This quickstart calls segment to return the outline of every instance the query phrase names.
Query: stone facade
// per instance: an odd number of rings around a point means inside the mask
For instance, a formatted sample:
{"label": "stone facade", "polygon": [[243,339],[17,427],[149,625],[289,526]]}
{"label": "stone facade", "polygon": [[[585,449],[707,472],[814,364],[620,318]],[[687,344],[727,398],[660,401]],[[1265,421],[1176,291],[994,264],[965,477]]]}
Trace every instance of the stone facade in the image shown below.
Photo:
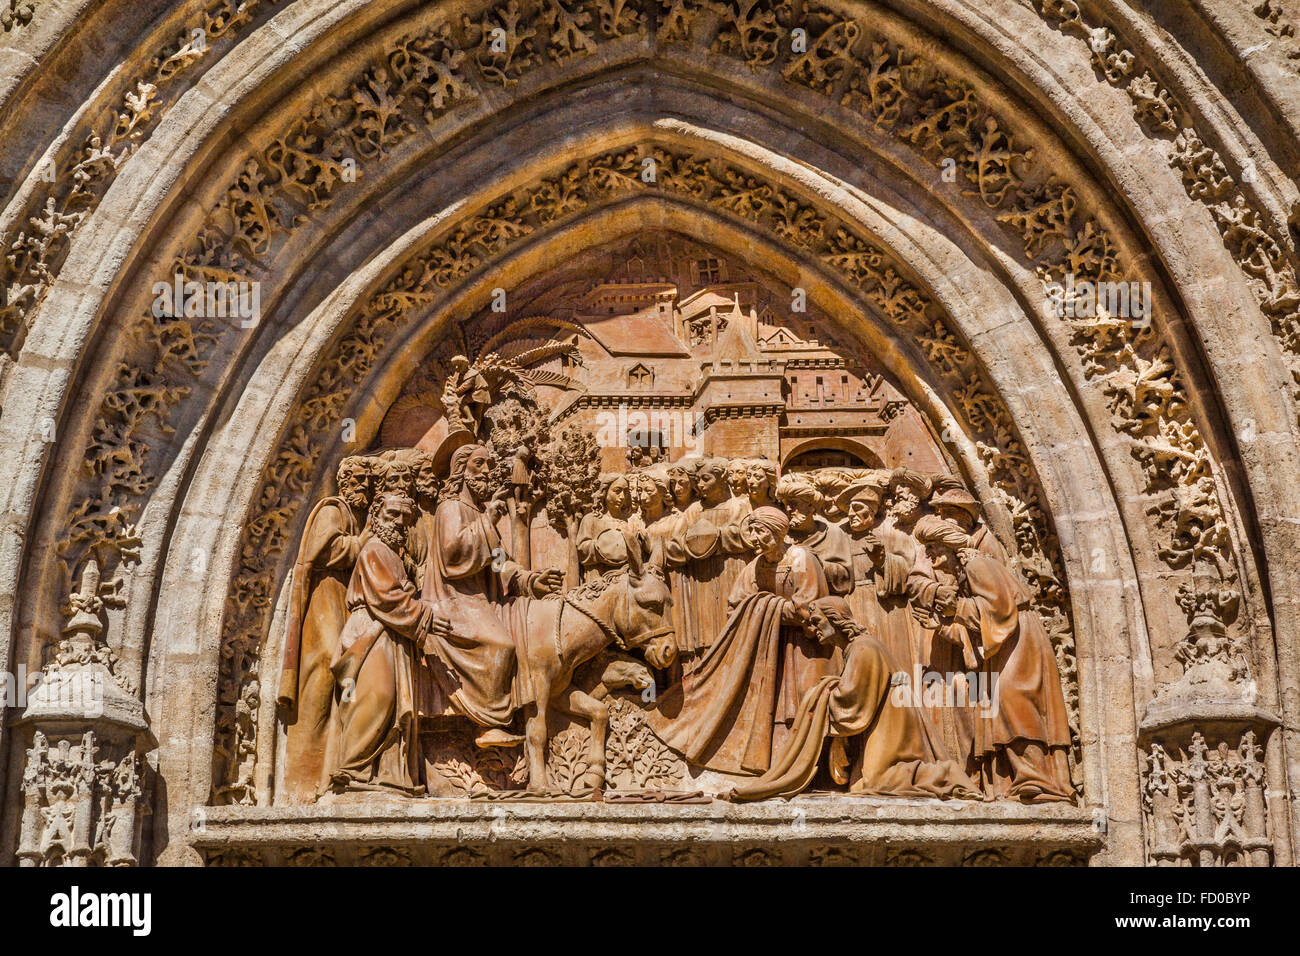
{"label": "stone facade", "polygon": [[[1195,0],[1176,14],[1153,4],[1046,0],[897,4],[755,0],[271,0],[0,2],[0,652],[11,719],[0,728],[0,861],[21,866],[359,863],[1292,865],[1300,827],[1298,584],[1300,76],[1290,1]],[[1008,726],[895,678],[928,671],[1007,680]]]}

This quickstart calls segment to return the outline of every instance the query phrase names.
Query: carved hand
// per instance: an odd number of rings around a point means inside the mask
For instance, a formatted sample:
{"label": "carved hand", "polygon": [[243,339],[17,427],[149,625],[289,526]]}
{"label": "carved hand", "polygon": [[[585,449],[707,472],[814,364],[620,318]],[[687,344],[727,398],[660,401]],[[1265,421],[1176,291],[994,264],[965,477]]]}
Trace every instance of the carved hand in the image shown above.
{"label": "carved hand", "polygon": [[491,523],[495,524],[508,512],[508,503],[503,499],[504,492],[498,492],[488,503],[485,509],[486,516]]}
{"label": "carved hand", "polygon": [[429,631],[425,637],[423,651],[425,655],[434,655],[436,652],[433,637],[447,638],[452,635],[452,626],[448,619],[438,616],[434,616],[430,625]]}
{"label": "carved hand", "polygon": [[531,581],[531,589],[535,597],[543,597],[558,592],[563,583],[563,573],[557,569],[548,569],[537,574]]}

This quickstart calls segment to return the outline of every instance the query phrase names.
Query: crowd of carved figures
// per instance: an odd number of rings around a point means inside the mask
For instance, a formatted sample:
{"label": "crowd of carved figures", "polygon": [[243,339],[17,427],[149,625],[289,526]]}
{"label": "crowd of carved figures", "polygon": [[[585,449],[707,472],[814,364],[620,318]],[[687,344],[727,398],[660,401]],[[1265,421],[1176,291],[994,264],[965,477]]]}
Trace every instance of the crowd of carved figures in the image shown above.
{"label": "crowd of carved figures", "polygon": [[[984,521],[981,506],[958,478],[899,469],[828,468],[782,475],[771,460],[696,456],[598,476],[580,513],[557,525],[568,541],[569,566],[536,569],[519,508],[535,494],[526,445],[503,464],[478,433],[484,417],[461,407],[450,436],[434,454],[410,448],[343,459],[335,493],[318,501],[307,522],[294,575],[278,702],[286,724],[282,792],[295,803],[358,790],[446,794],[449,766],[474,778],[463,790],[636,798],[634,791],[660,790],[659,799],[760,799],[825,789],[865,795],[1071,800],[1070,731],[1055,654],[1014,562]],[[630,772],[648,761],[677,767],[676,775]]]}

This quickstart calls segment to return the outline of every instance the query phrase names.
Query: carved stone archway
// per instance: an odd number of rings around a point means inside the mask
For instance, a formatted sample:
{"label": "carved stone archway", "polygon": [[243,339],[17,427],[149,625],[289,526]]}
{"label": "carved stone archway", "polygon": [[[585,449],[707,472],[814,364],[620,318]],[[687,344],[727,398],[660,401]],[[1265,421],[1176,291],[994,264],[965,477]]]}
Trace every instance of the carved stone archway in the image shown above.
{"label": "carved stone archway", "polygon": [[[782,464],[786,470],[804,470],[824,466],[831,463],[844,467],[882,467],[882,462],[868,448],[849,439],[833,439],[810,439],[794,447],[787,455]],[[820,453],[830,453],[826,461],[814,460]]]}

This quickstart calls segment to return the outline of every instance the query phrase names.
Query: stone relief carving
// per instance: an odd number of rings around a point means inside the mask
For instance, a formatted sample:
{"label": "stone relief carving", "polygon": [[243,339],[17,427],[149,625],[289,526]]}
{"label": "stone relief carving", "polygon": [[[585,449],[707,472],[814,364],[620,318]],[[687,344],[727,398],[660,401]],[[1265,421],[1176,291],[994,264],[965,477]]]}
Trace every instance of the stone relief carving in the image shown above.
{"label": "stone relief carving", "polygon": [[1201,730],[1193,730],[1189,740],[1180,746],[1154,741],[1142,754],[1144,769],[1143,810],[1147,819],[1148,859],[1155,866],[1271,866],[1272,851],[1265,800],[1263,750],[1253,729],[1232,735],[1235,744],[1215,734],[1209,743]]}
{"label": "stone relief carving", "polygon": [[130,866],[139,861],[143,837],[141,819],[149,810],[142,778],[148,769],[141,756],[150,742],[143,710],[132,682],[123,676],[116,656],[101,640],[103,629],[101,618],[106,602],[117,603],[101,584],[97,564],[92,558],[83,570],[79,591],[71,596],[72,615],[61,640],[50,657],[16,727],[28,744],[21,781],[23,805],[16,857],[20,866]]}
{"label": "stone relief carving", "polygon": [[[834,19],[811,40],[808,54],[785,64],[771,33],[775,23],[791,24],[789,8],[750,3],[727,8],[723,27],[710,48],[758,68],[778,62],[787,80],[827,94],[840,90],[886,128],[902,123],[905,138],[933,156],[949,155],[960,142],[961,167],[981,200],[994,209],[1015,206],[1005,221],[1022,232],[1032,259],[1057,242],[1080,275],[1119,276],[1119,268],[1091,221],[1081,226],[1071,188],[1050,181],[1029,186],[1015,171],[1032,159],[1032,151],[1015,149],[1014,137],[960,88],[932,114],[906,123],[912,95],[887,41],[864,48],[858,23]],[[1072,694],[1070,639],[1059,564],[1025,458],[996,399],[973,380],[968,353],[941,320],[927,329],[924,295],[894,273],[903,300],[895,300],[883,254],[835,226],[813,206],[741,172],[695,157],[677,157],[688,172],[677,174],[681,189],[708,195],[714,208],[767,225],[791,244],[814,250],[845,273],[861,275],[886,315],[899,316],[943,375],[963,383],[958,400],[971,427],[994,440],[980,443],[1016,523],[1015,564],[1055,640],[1068,700]],[[1231,542],[1214,487],[1209,456],[1184,403],[1177,371],[1155,332],[1133,334],[1130,325],[1102,316],[1079,326],[1079,352],[1091,374],[1102,375],[1117,429],[1139,440],[1134,454],[1152,484],[1152,516],[1170,536],[1164,557],[1172,567],[1198,571],[1186,606],[1207,607],[1229,628],[1238,614]],[[143,328],[157,361],[132,370],[125,362],[119,386],[105,400],[105,420],[97,431],[89,473],[102,484],[74,513],[65,553],[71,562],[109,542],[126,559],[138,544],[131,518],[151,482],[143,433],[166,426],[167,412],[187,395],[184,376],[202,372],[206,333],[177,321]],[[307,210],[329,200],[340,159],[314,142],[301,150],[276,143],[265,160],[284,175],[265,179],[262,167],[250,167],[234,186],[224,214],[234,225],[229,235],[202,237],[185,274],[248,276],[247,260],[298,223],[270,198],[296,193]],[[354,92],[355,122],[347,127],[358,155],[378,156],[412,128],[400,110],[417,105],[424,121],[473,88],[458,78],[466,62],[443,28],[444,45],[424,36],[403,54],[411,74],[426,77],[394,95],[392,82],[407,66],[377,69]],[[591,202],[584,177],[607,191],[642,188],[626,155],[605,163],[573,167],[546,184],[536,206],[495,207],[481,216],[477,234],[463,233],[440,248],[440,278],[462,277],[526,232],[521,210],[547,224]],[[531,63],[588,53],[601,38],[645,32],[640,12],[607,4],[555,4],[543,11],[547,40],[533,48],[519,3],[489,12],[523,43],[524,60],[507,56],[501,69],[523,74]],[[1239,194],[1232,199],[1221,162],[1185,129],[1178,161],[1194,198],[1221,201],[1213,210],[1228,242],[1236,243],[1248,274],[1278,289],[1279,246]],[[321,455],[309,430],[298,430],[289,438],[288,494],[250,523],[252,539],[279,552],[290,546],[288,526],[312,483]],[[225,688],[223,704],[239,739],[230,765],[247,767],[258,691],[255,662],[258,635],[235,656],[253,659]],[[52,250],[78,221],[51,199],[31,228],[40,239],[20,238],[19,259],[38,276]],[[1135,108],[1154,127],[1174,133],[1177,104],[1147,71],[1129,81]],[[1099,68],[1112,83],[1134,74],[1133,60],[1105,30],[1097,43]],[[658,21],[660,39],[690,36],[698,10],[676,2]],[[269,589],[242,577],[235,589],[247,621],[265,614]],[[119,161],[96,140],[78,168],[89,183]],[[344,400],[337,393],[320,395],[308,414],[332,426]],[[475,61],[485,76],[498,58],[485,27]],[[391,289],[390,312],[373,318],[368,332],[397,325],[399,289]],[[193,56],[180,49],[166,61],[183,68]],[[146,122],[150,95],[141,88],[136,101]],[[17,299],[40,295],[30,283],[18,289]],[[431,301],[427,286],[407,306]],[[349,345],[364,356],[370,345],[355,340]],[[1191,670],[1199,650],[1179,659]],[[1246,671],[1229,668],[1229,680],[1240,681]],[[230,794],[248,799],[238,781]]]}
{"label": "stone relief carving", "polygon": [[[736,355],[746,371],[787,383],[775,392],[782,411],[804,368],[840,369],[826,348],[760,322],[756,299],[745,316],[739,302],[753,287],[737,282],[725,330],[691,352],[689,310],[726,298],[709,288],[679,299],[670,286],[615,280],[598,283],[584,300],[592,314],[553,322],[546,334],[575,335],[577,342],[511,341],[513,353],[434,359],[409,387],[432,413],[388,428],[399,447],[342,460],[337,494],[320,499],[307,523],[291,583],[291,615],[280,688],[286,747],[280,794],[290,802],[354,800],[376,792],[484,799],[603,799],[617,803],[763,799],[823,788],[870,796],[1071,801],[1070,730],[1055,652],[1016,567],[960,479],[899,468],[821,467],[786,472],[769,458],[682,452],[702,434],[716,452],[778,438],[781,418],[764,411],[711,418],[697,407],[692,433],[663,440],[664,461],[628,459],[622,440],[596,439],[590,427],[612,415],[597,402],[576,413],[571,391],[625,390],[625,356],[644,348],[680,351],[681,359],[662,359],[667,377],[695,367],[689,393],[720,401]],[[883,430],[885,400],[855,400],[852,386],[831,397],[821,378],[805,400],[831,404],[831,414]],[[555,480],[576,472],[589,476],[581,494]],[[793,349],[808,357],[777,362],[769,355]],[[752,849],[745,862],[772,862],[766,850]],[[502,336],[480,331],[480,348],[496,345]],[[570,421],[556,436],[551,421],[562,411]],[[611,318],[601,304],[631,302]],[[910,434],[896,407],[894,431]]]}
{"label": "stone relief carving", "polygon": [[[31,176],[36,186],[18,222],[28,224],[15,235],[0,236],[0,350],[14,357],[22,345],[28,321],[58,275],[72,234],[100,202],[123,162],[151,135],[161,117],[180,94],[178,80],[225,38],[233,38],[271,7],[260,0],[216,0],[151,58],[144,74],[128,82],[118,95],[118,103],[94,117],[83,138],[70,137],[70,143]],[[37,4],[31,0],[8,0],[7,9],[0,9],[0,25],[8,32],[30,22]]]}
{"label": "stone relief carving", "polygon": [[[814,7],[806,14],[815,34],[810,55],[791,67],[786,78],[816,90],[843,89],[842,101],[869,111],[878,125],[894,129],[906,141],[935,156],[950,153],[986,204],[1007,208],[1007,223],[1024,231],[1027,251],[1037,255],[1058,241],[1069,265],[1084,274],[1111,275],[1104,242],[1092,222],[1072,227],[1078,203],[1068,186],[1048,180],[1035,183],[1017,176],[1017,165],[1031,161],[1031,151],[1015,149],[1014,138],[958,80],[928,78],[930,96],[918,97],[904,78],[920,66],[888,38],[860,37],[827,11]],[[339,153],[329,146],[343,129],[360,158],[380,154],[413,128],[402,111],[420,102],[419,119],[454,100],[462,86],[442,82],[439,95],[429,99],[426,81],[435,62],[443,65],[442,77],[464,67],[450,45],[440,47],[438,37],[447,37],[445,24],[410,41],[386,66],[374,68],[343,96],[330,97],[314,117],[304,121],[303,132],[286,137],[301,148],[271,147],[263,162],[277,173],[268,177],[261,166],[250,167],[232,187],[223,227],[202,235],[185,261],[186,274],[230,279],[247,275],[244,254],[265,249],[271,237],[293,228],[298,217],[282,213],[269,197],[300,196],[305,209],[327,200]],[[774,230],[807,245],[826,233],[816,212],[783,193],[765,200],[762,186],[734,171],[724,171],[720,179],[710,174],[702,180],[719,207],[740,216],[771,216]],[[1203,553],[1218,567],[1232,569],[1231,560],[1219,560],[1226,536],[1215,496],[1198,492],[1185,507],[1180,488],[1151,511],[1176,538],[1167,552],[1175,563]],[[131,540],[129,517],[138,506],[132,502],[153,480],[139,460],[143,447],[126,440],[111,451],[127,462],[91,466],[91,472],[105,474],[99,491],[81,507],[89,521],[116,521],[108,540]],[[169,343],[160,360],[165,367],[174,354],[193,372],[202,369],[202,334],[172,321],[162,329],[146,326],[146,338]],[[539,222],[549,222],[577,207],[578,168],[546,182],[534,210]],[[734,15],[736,41],[724,40],[717,50],[742,49],[747,60],[762,60],[770,46],[756,4]],[[467,233],[449,241],[436,265],[439,276],[459,277],[482,261]],[[854,239],[841,230],[833,234],[831,262],[851,273],[869,269],[876,250],[856,247]],[[642,188],[634,170],[596,164],[587,173],[606,188]],[[1082,353],[1092,362],[1111,345],[1114,330],[1093,324],[1081,333]],[[1193,454],[1204,449],[1190,421],[1156,419],[1159,434],[1177,433]],[[995,432],[1003,423],[988,418],[985,400],[965,386],[962,399],[973,419]],[[910,303],[893,298],[886,268],[879,295],[888,314],[909,315]],[[1016,495],[1006,503],[1012,514],[1032,519],[1037,505]],[[478,247],[492,254],[513,237],[488,231]],[[172,386],[158,393],[163,410],[183,398],[186,386]],[[1060,608],[1049,614],[1049,632],[1060,635]],[[517,4],[504,10],[521,24],[525,9]],[[124,388],[114,393],[118,401],[135,399],[135,389]],[[489,29],[478,40],[495,61]],[[694,13],[685,6],[676,13],[693,23]],[[1030,551],[1042,534],[1023,537]],[[1195,476],[1193,486],[1209,487],[1204,475]],[[483,218],[511,219],[500,210]],[[960,357],[943,348],[939,354]]]}
{"label": "stone relief carving", "polygon": [[[1025,231],[1026,251],[1038,259],[1058,243],[1066,253],[1060,262],[1043,263],[1045,283],[1063,278],[1068,268],[1077,276],[1101,280],[1118,277],[1105,238],[1092,221],[1074,226],[1077,200],[1067,185],[1025,177],[1019,170],[1031,157],[1031,151],[1017,151],[1001,120],[987,111],[963,81],[920,74],[921,63],[886,37],[858,41],[861,30],[828,9],[811,4],[804,17],[814,35],[810,50],[785,70],[786,79],[822,92],[844,87],[844,105],[856,104],[931,158],[953,158],[988,206],[1005,209],[1006,222]],[[428,62],[450,63],[454,58],[447,23],[402,41],[383,67],[372,69],[342,96],[333,96],[284,141],[299,143],[294,165],[286,169],[278,144],[261,161],[253,160],[231,190],[230,222],[196,243],[217,257],[216,270],[226,280],[244,274],[237,249],[249,254],[264,252],[272,236],[293,228],[296,218],[283,204],[306,187],[315,198],[307,203],[324,202],[336,183],[340,140],[351,140],[350,155],[375,156],[404,138],[414,127],[408,116],[431,119],[427,101]],[[726,11],[730,25],[721,29],[715,52],[742,56],[755,67],[780,52],[771,26],[789,19],[788,7],[767,11],[761,2]],[[756,219],[767,205],[763,187],[729,170],[714,203],[739,215]],[[1079,329],[1081,355],[1095,372],[1098,354],[1129,345],[1123,338],[1151,339],[1110,320]],[[791,232],[791,215],[805,219],[797,233],[807,240],[819,224],[808,220],[815,214],[782,195],[776,231]],[[450,244],[442,268],[459,277],[482,260],[469,252],[468,234]],[[638,170],[619,171],[598,163],[587,171],[599,186],[639,188]],[[547,185],[558,206],[537,210],[544,223],[569,211],[573,172]],[[500,43],[491,30],[506,30],[506,51],[513,51],[511,30],[498,26],[467,34],[462,48],[485,47],[495,63]],[[1213,513],[1172,521],[1172,527],[1196,539],[1219,519]],[[546,29],[555,33],[551,44],[573,44],[573,30],[560,30],[561,15],[553,10]],[[512,30],[530,17],[531,7],[514,2],[502,11]],[[871,82],[864,88],[855,48],[870,47]],[[693,22],[701,8],[675,8],[662,23]],[[1174,421],[1194,448],[1202,445],[1189,421]],[[203,270],[205,255],[189,255],[187,273]],[[490,235],[489,253],[512,236]],[[896,91],[861,96],[865,89]],[[418,100],[426,105],[414,113],[410,105]],[[839,51],[834,57],[820,54],[829,47]],[[1189,550],[1186,540],[1170,553]],[[1217,498],[1211,498],[1204,507],[1217,509]],[[531,50],[525,37],[517,45]],[[1153,495],[1165,491],[1153,484]]]}
{"label": "stone relief carving", "polygon": [[[1061,577],[1056,560],[1039,556],[1053,542],[1032,487],[1032,471],[1020,453],[1008,416],[984,384],[977,366],[972,360],[954,372],[954,385],[986,446],[1007,449],[990,462],[1014,466],[991,476],[1002,489],[1003,501],[1020,523],[1017,532],[1022,561],[1046,572],[1036,593],[1066,671],[1073,669],[1068,620],[1058,582]],[[384,330],[406,309],[431,301],[435,289],[450,283],[481,261],[480,255],[494,253],[505,239],[530,232],[528,216],[544,222],[554,212],[547,201],[552,194],[544,184],[507,203],[515,209],[515,229],[503,232],[492,213],[455,232],[444,244],[429,251],[420,270],[409,270],[373,300],[371,317],[362,321]],[[882,251],[839,227],[832,232],[826,259],[867,289],[870,300],[899,325],[932,324],[933,308],[923,294],[901,276]],[[718,163],[657,149],[653,155],[658,161],[663,186],[693,195],[711,195],[710,183],[714,184],[724,203],[734,195],[725,184],[738,176],[712,172]],[[584,182],[579,195],[584,205],[598,199],[601,192],[586,183],[599,182],[616,189],[645,189],[636,152],[605,156],[591,161],[588,179],[576,175],[588,164],[580,164],[554,181]],[[350,389],[326,377],[318,388],[329,385],[329,393],[308,399],[303,412],[316,421],[301,434],[322,434],[330,430]],[[370,357],[380,348],[373,333],[363,331],[354,339]],[[269,509],[267,533],[278,534],[281,526],[277,509]],[[259,619],[269,603],[263,594],[250,609]],[[254,649],[260,638],[248,632],[239,639],[244,648]],[[235,647],[230,658],[235,661],[252,660],[252,654]],[[232,704],[240,698],[235,689],[247,680],[232,685],[223,697]],[[269,551],[264,545],[247,549],[260,562]],[[263,497],[268,503],[280,497],[283,490],[271,487]],[[363,371],[353,359],[343,365],[357,375]],[[296,452],[290,469],[301,469],[301,452]],[[269,588],[269,579],[263,571],[260,589]],[[228,728],[234,725],[223,716],[220,726]],[[259,528],[264,519],[258,518],[252,526]]]}
{"label": "stone relief carving", "polygon": [[31,23],[40,0],[8,0],[6,6],[0,10],[0,27],[7,33],[13,32]]}

